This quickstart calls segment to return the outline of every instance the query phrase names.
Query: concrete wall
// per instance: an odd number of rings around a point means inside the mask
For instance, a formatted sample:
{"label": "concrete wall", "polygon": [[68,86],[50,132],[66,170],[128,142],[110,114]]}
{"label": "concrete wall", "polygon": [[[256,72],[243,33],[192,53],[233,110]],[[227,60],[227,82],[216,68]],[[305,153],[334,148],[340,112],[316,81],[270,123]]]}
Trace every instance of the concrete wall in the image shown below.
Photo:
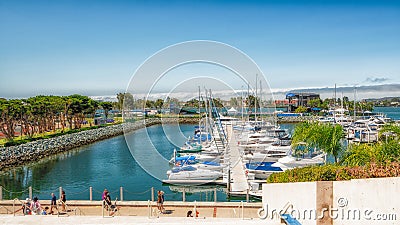
{"label": "concrete wall", "polygon": [[368,224],[400,224],[400,177],[394,177],[390,178],[361,179],[339,182],[334,182],[333,187],[333,208],[338,208],[337,219],[332,220],[334,225]]}
{"label": "concrete wall", "polygon": [[[263,184],[263,203],[264,207],[268,212],[268,216],[267,220],[271,220],[273,210],[279,212],[288,202],[294,207],[288,209],[287,213],[291,214],[297,218],[302,225],[325,225],[380,224],[384,225],[389,224],[400,224],[400,177],[388,178],[361,179],[346,181],[322,182],[279,183],[275,184]],[[274,220],[279,221],[276,214]]]}
{"label": "concrete wall", "polygon": [[[272,215],[273,210],[274,211],[279,213],[289,202],[293,207],[288,208],[287,213],[294,215],[296,215],[298,210],[302,213],[309,209],[316,209],[316,189],[317,187],[316,182],[301,182],[297,183],[291,183],[283,184],[279,183],[273,184],[263,184],[263,206],[269,205],[263,208],[268,210],[268,216],[266,220],[272,220],[280,221],[280,217],[276,215]],[[303,225],[316,225],[316,221],[312,219],[308,219],[298,218],[299,222]],[[304,217],[301,214],[300,217]]]}

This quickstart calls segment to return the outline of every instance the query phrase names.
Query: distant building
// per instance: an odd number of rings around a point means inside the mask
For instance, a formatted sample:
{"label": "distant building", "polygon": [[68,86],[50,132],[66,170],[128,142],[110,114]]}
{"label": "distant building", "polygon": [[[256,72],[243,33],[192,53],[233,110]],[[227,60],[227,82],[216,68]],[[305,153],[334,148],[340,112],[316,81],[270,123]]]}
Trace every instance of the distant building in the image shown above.
{"label": "distant building", "polygon": [[309,100],[310,101],[314,99],[320,99],[320,95],[316,93],[307,93],[303,92],[301,93],[290,93],[286,94],[286,98],[289,102],[288,112],[292,112],[294,111],[300,106],[308,107]]}

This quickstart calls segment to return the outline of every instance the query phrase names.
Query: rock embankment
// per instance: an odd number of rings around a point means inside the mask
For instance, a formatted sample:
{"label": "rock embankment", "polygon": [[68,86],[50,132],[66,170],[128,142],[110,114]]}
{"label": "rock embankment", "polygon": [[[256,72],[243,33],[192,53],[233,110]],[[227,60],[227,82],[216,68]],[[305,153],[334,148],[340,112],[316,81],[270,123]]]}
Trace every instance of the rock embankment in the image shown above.
{"label": "rock embankment", "polygon": [[34,162],[46,157],[63,152],[98,141],[119,135],[145,127],[163,123],[197,123],[199,119],[193,118],[165,118],[161,119],[155,118],[132,122],[109,126],[96,129],[88,130],[77,133],[63,135],[58,137],[30,142],[22,145],[6,147],[0,147],[0,171],[10,167],[19,166],[30,162]]}

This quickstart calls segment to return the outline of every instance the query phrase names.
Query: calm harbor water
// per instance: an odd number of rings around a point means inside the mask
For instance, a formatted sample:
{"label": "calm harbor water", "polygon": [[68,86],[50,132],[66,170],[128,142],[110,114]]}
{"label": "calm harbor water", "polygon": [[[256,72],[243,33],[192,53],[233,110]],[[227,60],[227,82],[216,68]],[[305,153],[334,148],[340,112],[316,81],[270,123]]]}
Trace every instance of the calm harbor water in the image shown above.
{"label": "calm harbor water", "polygon": [[373,113],[383,113],[388,117],[394,120],[400,120],[400,107],[374,107]]}
{"label": "calm harbor water", "polygon": [[[89,200],[89,186],[93,187],[93,200],[100,200],[103,189],[107,188],[111,193],[112,198],[119,197],[119,187],[124,187],[124,200],[151,200],[151,188],[162,190],[166,193],[166,201],[182,201],[181,187],[163,186],[162,182],[146,173],[133,158],[122,135],[81,147],[67,153],[57,155],[43,161],[20,168],[14,169],[0,175],[0,184],[3,188],[3,198],[7,199],[18,198],[23,199],[28,197],[28,187],[33,186],[33,195],[43,199],[50,199],[50,195],[53,191],[58,196],[58,188],[62,186],[66,193],[68,199]],[[135,151],[145,154],[149,146],[149,142],[143,141],[148,134],[154,146],[160,154],[169,159],[175,147],[169,140],[173,140],[181,145],[185,142],[185,137],[193,135],[194,125],[179,125],[181,133],[171,132],[166,136],[163,131],[170,129],[176,130],[178,125],[153,126],[130,133],[128,137]],[[186,194],[186,200],[191,201],[213,201],[213,187],[201,187],[202,192],[197,192],[199,188],[190,188],[187,192],[196,192]],[[218,187],[217,197],[219,202],[228,200],[223,187]],[[155,168],[160,167],[159,162],[152,160],[148,160],[147,165]]]}
{"label": "calm harbor water", "polygon": [[[119,197],[119,187],[124,187],[124,200],[148,200],[152,197],[150,191],[152,186],[156,190],[163,190],[166,194],[166,201],[182,201],[181,187],[162,185],[162,182],[145,172],[134,159],[127,146],[124,136],[119,136],[101,141],[61,154],[54,156],[40,162],[11,170],[0,174],[0,184],[3,188],[3,199],[22,198],[28,197],[28,187],[33,186],[33,195],[43,199],[49,199],[52,192],[59,194],[58,188],[63,187],[67,194],[68,199],[89,200],[89,186],[93,187],[93,200],[100,200],[102,191],[105,187],[111,192],[112,198]],[[163,156],[169,160],[175,147],[182,145],[187,137],[193,135],[194,125],[182,124],[184,125],[158,125],[138,130],[129,134],[127,138],[136,154],[141,154],[145,156],[150,144]],[[186,197],[187,201],[213,201],[213,187],[196,187],[188,188]],[[380,112],[395,120],[400,120],[400,108],[392,107],[375,107],[374,112]],[[238,199],[228,199],[224,187],[218,187],[217,201],[234,201]],[[166,166],[157,161],[150,159],[146,161],[148,167],[161,168]],[[281,124],[281,128],[288,129],[291,134],[295,124]],[[151,144],[146,139],[147,135],[151,138]]]}

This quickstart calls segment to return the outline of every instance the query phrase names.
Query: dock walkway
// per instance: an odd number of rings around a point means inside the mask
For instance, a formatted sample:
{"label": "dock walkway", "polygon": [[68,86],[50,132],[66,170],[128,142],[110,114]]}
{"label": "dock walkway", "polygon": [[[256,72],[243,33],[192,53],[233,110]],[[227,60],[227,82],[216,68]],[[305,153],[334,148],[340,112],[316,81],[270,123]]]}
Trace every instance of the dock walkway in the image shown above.
{"label": "dock walkway", "polygon": [[237,143],[237,139],[233,131],[233,129],[232,125],[228,125],[227,128],[227,133],[229,144],[230,156],[229,161],[231,169],[231,187],[229,191],[232,194],[246,194],[247,190],[249,188],[242,160],[242,157],[239,151],[239,149]]}

